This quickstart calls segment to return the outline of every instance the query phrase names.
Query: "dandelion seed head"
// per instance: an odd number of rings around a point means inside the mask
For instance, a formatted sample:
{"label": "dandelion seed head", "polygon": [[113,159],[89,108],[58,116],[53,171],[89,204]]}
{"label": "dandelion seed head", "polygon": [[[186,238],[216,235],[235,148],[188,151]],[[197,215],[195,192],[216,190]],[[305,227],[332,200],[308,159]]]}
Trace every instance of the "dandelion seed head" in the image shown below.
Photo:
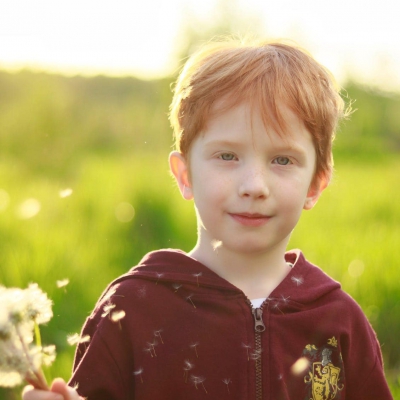
{"label": "dandelion seed head", "polygon": [[227,385],[229,385],[231,383],[231,379],[229,378],[225,378],[227,379],[224,379],[221,381]]}
{"label": "dandelion seed head", "polygon": [[133,374],[136,376],[142,374],[144,370],[141,366],[140,368],[134,371]]}
{"label": "dandelion seed head", "polygon": [[125,311],[121,310],[119,311],[114,311],[111,315],[111,320],[114,322],[118,322],[126,316]]}
{"label": "dandelion seed head", "polygon": [[296,375],[300,375],[302,374],[309,368],[310,364],[309,360],[305,357],[301,357],[291,366],[291,370],[292,374]]}
{"label": "dandelion seed head", "polygon": [[55,360],[55,346],[49,346],[43,347],[32,344],[33,340],[33,333],[35,325],[48,322],[53,315],[51,310],[52,302],[48,299],[46,294],[40,290],[37,284],[30,284],[28,288],[23,290],[18,288],[5,288],[0,286],[0,302],[1,306],[0,317],[0,386],[12,387],[20,383],[29,371],[33,374],[39,370],[42,365],[49,365]]}
{"label": "dandelion seed head", "polygon": [[56,282],[57,288],[61,288],[67,286],[69,283],[69,279],[65,279],[61,280],[57,280]]}
{"label": "dandelion seed head", "polygon": [[200,273],[196,273],[192,274],[193,276],[197,278],[202,276],[202,272],[198,272]]}

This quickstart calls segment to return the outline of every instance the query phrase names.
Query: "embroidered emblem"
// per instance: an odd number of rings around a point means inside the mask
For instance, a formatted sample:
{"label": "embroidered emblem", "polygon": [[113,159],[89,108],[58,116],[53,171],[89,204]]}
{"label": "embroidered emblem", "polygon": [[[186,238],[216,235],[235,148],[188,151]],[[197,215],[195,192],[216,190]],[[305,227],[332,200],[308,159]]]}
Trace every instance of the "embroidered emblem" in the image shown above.
{"label": "embroidered emblem", "polygon": [[340,392],[344,389],[344,384],[341,383],[342,359],[341,354],[337,349],[338,342],[334,336],[327,340],[327,345],[319,348],[311,344],[306,345],[303,351],[303,356],[307,358],[310,362],[310,366],[308,371],[308,375],[304,376],[304,381],[307,385],[308,393],[307,400],[332,400],[340,398]]}
{"label": "embroidered emblem", "polygon": [[327,343],[332,346],[335,347],[337,347],[337,341],[335,337],[334,335],[330,340],[329,338]]}

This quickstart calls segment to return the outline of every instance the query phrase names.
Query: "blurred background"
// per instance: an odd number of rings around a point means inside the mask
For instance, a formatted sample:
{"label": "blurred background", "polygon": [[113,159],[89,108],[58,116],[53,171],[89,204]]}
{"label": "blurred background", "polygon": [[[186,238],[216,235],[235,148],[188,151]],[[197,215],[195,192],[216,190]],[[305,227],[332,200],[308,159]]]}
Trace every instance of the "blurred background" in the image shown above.
{"label": "blurred background", "polygon": [[[258,0],[179,0],[139,2],[135,0],[96,1],[0,0],[0,285],[23,287],[34,281],[54,300],[54,317],[42,331],[45,343],[56,343],[58,355],[56,362],[46,373],[50,381],[54,376],[70,377],[74,349],[67,344],[66,336],[78,332],[102,291],[110,281],[137,263],[146,252],[165,247],[181,248],[189,252],[195,242],[195,218],[192,204],[182,200],[168,172],[167,156],[172,147],[172,134],[167,118],[172,83],[186,57],[201,43],[218,34],[252,34],[271,39],[288,38],[305,48],[334,73],[342,87],[346,102],[353,101],[354,115],[340,127],[335,144],[335,177],[314,210],[306,212],[292,236],[290,247],[302,249],[310,260],[319,265],[359,302],[381,341],[387,376],[396,399],[400,399],[400,293],[397,263],[400,257],[400,193],[398,179],[400,172],[400,39],[399,10],[393,1],[339,0],[334,2],[283,0],[274,2]],[[20,399],[20,389],[0,391],[0,399]]]}

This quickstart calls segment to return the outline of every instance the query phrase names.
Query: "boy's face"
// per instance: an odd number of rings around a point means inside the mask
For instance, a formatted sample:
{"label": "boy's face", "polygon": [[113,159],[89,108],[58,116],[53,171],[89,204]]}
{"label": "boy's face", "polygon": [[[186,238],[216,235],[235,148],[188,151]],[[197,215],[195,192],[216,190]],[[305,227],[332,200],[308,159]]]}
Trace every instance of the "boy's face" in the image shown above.
{"label": "boy's face", "polygon": [[212,247],[212,243],[218,243],[226,249],[236,252],[255,253],[279,250],[284,252],[291,233],[298,221],[303,209],[311,209],[325,186],[310,187],[315,172],[316,154],[311,136],[299,118],[286,107],[280,108],[288,127],[286,133],[280,135],[270,126],[267,133],[258,110],[251,110],[245,102],[210,119],[205,130],[193,142],[189,153],[190,166],[184,157],[176,152],[171,154],[170,162],[172,171],[176,177],[182,193],[186,199],[194,199],[197,214],[200,244]]}

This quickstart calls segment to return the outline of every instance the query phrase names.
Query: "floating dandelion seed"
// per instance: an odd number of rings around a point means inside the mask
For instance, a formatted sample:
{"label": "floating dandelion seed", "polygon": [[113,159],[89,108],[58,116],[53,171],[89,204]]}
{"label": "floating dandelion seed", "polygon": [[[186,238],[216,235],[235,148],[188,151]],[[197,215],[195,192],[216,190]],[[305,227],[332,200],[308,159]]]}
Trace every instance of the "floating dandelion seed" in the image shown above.
{"label": "floating dandelion seed", "polygon": [[154,331],[154,336],[159,337],[161,341],[162,344],[164,344],[163,340],[161,335],[162,329],[161,329]]}
{"label": "floating dandelion seed", "polygon": [[213,248],[214,251],[217,251],[219,247],[223,246],[222,245],[222,241],[218,240],[212,240],[211,244]]}
{"label": "floating dandelion seed", "polygon": [[151,358],[155,357],[153,355],[152,349],[150,348],[145,348],[142,350],[150,354]]}
{"label": "floating dandelion seed", "polygon": [[172,286],[174,290],[175,294],[182,286],[183,285],[175,283],[173,284],[172,285]]}
{"label": "floating dandelion seed", "polygon": [[65,279],[61,280],[57,280],[56,282],[57,288],[61,288],[66,287],[69,283],[69,279]]}
{"label": "floating dandelion seed", "polygon": [[286,296],[281,295],[281,296],[283,303],[287,304],[289,300],[290,296],[284,297]]}
{"label": "floating dandelion seed", "polygon": [[189,360],[185,360],[184,363],[184,368],[183,366],[184,371],[184,375],[185,383],[187,383],[188,374],[190,370],[194,368],[194,364],[192,364]]}
{"label": "floating dandelion seed", "polygon": [[192,294],[186,297],[187,302],[188,301],[192,304],[195,309],[196,307],[192,300],[193,294]]}
{"label": "floating dandelion seed", "polygon": [[116,293],[116,289],[110,289],[103,298],[102,300],[105,302],[108,302],[112,296]]}
{"label": "floating dandelion seed", "polygon": [[191,380],[194,384],[196,388],[197,389],[198,389],[198,385],[202,385],[203,388],[206,394],[208,394],[208,393],[204,385],[205,378],[204,377],[191,375],[190,378]]}
{"label": "floating dandelion seed", "polygon": [[115,311],[111,313],[111,321],[118,324],[120,330],[122,329],[121,322],[120,322],[125,316],[125,311],[121,310],[117,311]]}
{"label": "floating dandelion seed", "polygon": [[200,344],[197,342],[192,344],[191,343],[190,348],[194,349],[197,359],[198,357],[197,346]]}
{"label": "floating dandelion seed", "polygon": [[242,343],[242,347],[244,347],[245,348],[247,353],[247,358],[249,362],[250,360],[250,356],[249,349],[251,349],[251,346],[244,343]]}
{"label": "floating dandelion seed", "polygon": [[293,277],[295,276],[291,277],[292,282],[293,282],[298,286],[299,286],[304,283],[304,279],[301,277]]}
{"label": "floating dandelion seed", "polygon": [[199,286],[199,277],[202,276],[202,272],[198,272],[200,273],[196,273],[192,275],[196,278],[198,288]]}
{"label": "floating dandelion seed", "polygon": [[104,316],[105,318],[108,314],[111,319],[110,311],[116,307],[115,304],[108,302],[103,308],[104,313],[100,316],[104,318]]}
{"label": "floating dandelion seed", "polygon": [[223,379],[222,381],[227,387],[228,394],[229,392],[230,394],[229,385],[231,383],[231,379],[229,378],[225,378],[227,379]]}
{"label": "floating dandelion seed", "polygon": [[156,351],[155,350],[155,346],[159,343],[155,340],[152,341],[154,342],[149,343],[148,341],[147,344],[151,350],[153,355],[155,356],[153,357],[157,357]]}
{"label": "floating dandelion seed", "polygon": [[300,375],[302,374],[309,368],[310,364],[309,360],[305,357],[301,357],[291,366],[291,370],[292,374],[296,375]]}
{"label": "floating dandelion seed", "polygon": [[65,188],[67,189],[60,190],[59,193],[59,197],[61,198],[65,198],[70,196],[73,192],[74,191],[70,188]]}
{"label": "floating dandelion seed", "polygon": [[[30,284],[27,289],[7,288],[0,286],[0,386],[11,387],[20,384],[24,379],[38,389],[49,390],[41,369],[42,365],[49,365],[55,360],[55,346],[42,346],[38,325],[49,321],[53,315],[51,309],[52,303],[36,284]],[[34,335],[36,339],[36,344],[33,344]]]}
{"label": "floating dandelion seed", "polygon": [[90,337],[89,335],[85,335],[81,337],[78,333],[74,333],[76,334],[68,335],[67,337],[67,341],[70,346],[82,343],[86,343],[90,341]]}
{"label": "floating dandelion seed", "polygon": [[139,369],[133,372],[133,373],[135,376],[139,376],[142,384],[143,382],[143,380],[142,375],[144,370],[143,368],[139,368]]}
{"label": "floating dandelion seed", "polygon": [[160,278],[164,276],[164,274],[162,273],[156,273],[157,279],[156,284],[158,284]]}

